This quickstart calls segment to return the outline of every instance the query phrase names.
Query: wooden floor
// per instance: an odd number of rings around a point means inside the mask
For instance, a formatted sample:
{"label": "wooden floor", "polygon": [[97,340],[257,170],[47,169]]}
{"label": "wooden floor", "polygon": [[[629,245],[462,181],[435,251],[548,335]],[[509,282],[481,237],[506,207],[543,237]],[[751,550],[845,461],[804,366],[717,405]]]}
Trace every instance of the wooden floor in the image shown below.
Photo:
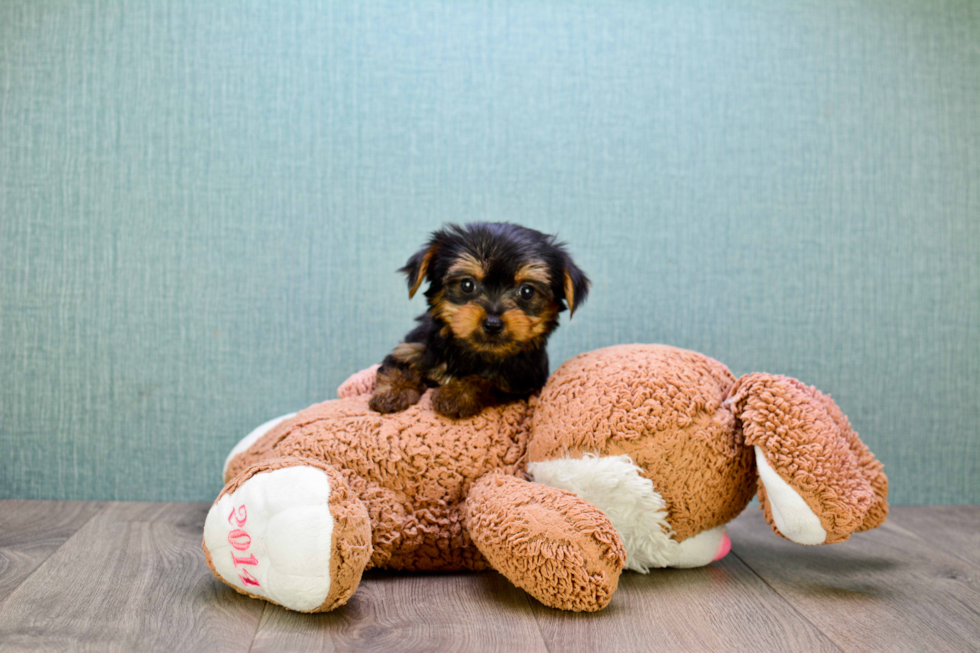
{"label": "wooden floor", "polygon": [[721,561],[697,570],[658,570],[645,576],[626,572],[609,608],[598,614],[572,614],[545,608],[495,573],[422,575],[370,572],[349,604],[330,614],[302,615],[241,596],[214,579],[205,565],[200,543],[207,504],[176,504],[0,501],[0,651],[77,650],[108,651],[396,651],[403,650],[608,651],[795,651],[980,651],[980,507],[895,508],[884,526],[839,545],[803,548],[772,535],[757,509],[750,508],[730,526],[734,552]]}

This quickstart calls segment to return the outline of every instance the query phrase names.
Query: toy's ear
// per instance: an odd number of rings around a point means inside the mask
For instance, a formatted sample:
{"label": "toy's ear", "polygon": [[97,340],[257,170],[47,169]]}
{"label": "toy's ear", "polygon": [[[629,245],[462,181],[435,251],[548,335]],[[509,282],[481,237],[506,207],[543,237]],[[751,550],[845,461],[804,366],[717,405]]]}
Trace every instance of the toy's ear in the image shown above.
{"label": "toy's ear", "polygon": [[745,443],[754,447],[759,478],[758,496],[767,521],[777,534],[801,544],[823,544],[845,541],[852,533],[874,528],[884,522],[887,512],[887,479],[883,472],[883,466],[860,440],[847,419],[830,397],[792,378],[761,373],[742,376],[732,387],[726,401],[741,424]]}
{"label": "toy's ear", "polygon": [[425,279],[430,266],[436,254],[439,245],[431,243],[417,252],[407,261],[406,265],[398,270],[406,275],[410,299],[414,296]]}
{"label": "toy's ear", "polygon": [[574,315],[575,310],[583,304],[588,295],[590,285],[590,281],[577,265],[573,261],[570,256],[565,253],[563,263],[563,298],[566,302],[570,313],[570,317]]}

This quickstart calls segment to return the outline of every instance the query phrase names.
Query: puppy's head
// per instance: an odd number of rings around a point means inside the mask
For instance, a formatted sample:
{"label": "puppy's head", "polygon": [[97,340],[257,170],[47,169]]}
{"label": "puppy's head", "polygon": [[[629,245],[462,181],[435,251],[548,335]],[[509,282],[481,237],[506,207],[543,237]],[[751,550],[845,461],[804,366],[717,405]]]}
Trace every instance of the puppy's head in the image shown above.
{"label": "puppy's head", "polygon": [[584,301],[589,291],[589,281],[555,237],[530,229],[508,223],[473,223],[465,226],[451,225],[434,233],[425,247],[417,252],[400,271],[407,275],[410,298],[426,280],[430,283],[426,294],[432,315],[443,324],[443,329],[472,350],[491,356],[507,356],[528,348],[542,345],[558,324],[558,314],[567,307],[572,314]]}

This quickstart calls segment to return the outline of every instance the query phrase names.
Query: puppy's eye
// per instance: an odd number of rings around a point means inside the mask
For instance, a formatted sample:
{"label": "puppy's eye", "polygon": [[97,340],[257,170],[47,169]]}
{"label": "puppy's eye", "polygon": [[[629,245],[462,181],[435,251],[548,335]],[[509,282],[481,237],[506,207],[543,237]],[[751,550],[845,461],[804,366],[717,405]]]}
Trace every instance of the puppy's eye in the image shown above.
{"label": "puppy's eye", "polygon": [[519,293],[522,300],[528,301],[534,297],[535,293],[535,289],[531,286],[525,284],[520,287]]}
{"label": "puppy's eye", "polygon": [[475,282],[471,279],[467,278],[460,281],[460,289],[463,293],[468,294],[472,293],[475,289]]}

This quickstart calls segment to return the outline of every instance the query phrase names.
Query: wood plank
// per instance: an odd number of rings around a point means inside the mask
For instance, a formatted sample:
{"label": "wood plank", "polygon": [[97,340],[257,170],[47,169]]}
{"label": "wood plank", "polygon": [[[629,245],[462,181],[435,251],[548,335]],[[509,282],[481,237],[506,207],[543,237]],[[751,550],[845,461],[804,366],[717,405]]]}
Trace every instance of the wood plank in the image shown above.
{"label": "wood plank", "polygon": [[672,569],[653,570],[646,575],[626,571],[621,578],[618,590],[607,609],[595,614],[580,614],[553,610],[536,602],[535,612],[547,645],[551,651],[591,651],[614,650],[618,652],[682,651],[839,651],[837,647],[803,616],[767,586],[738,557],[731,555],[706,567],[686,570]]}
{"label": "wood plank", "polygon": [[404,574],[380,571],[369,573],[349,604],[331,614],[303,615],[244,597],[212,578],[204,564],[200,541],[207,504],[173,504],[0,501],[0,604],[0,650],[72,650],[227,651],[320,650],[325,651],[427,649],[465,650],[889,650],[977,650],[980,640],[980,506],[895,508],[884,527],[830,547],[801,547],[773,535],[754,507],[730,525],[735,554],[705,568],[694,570],[657,570],[647,576],[625,573],[611,607],[597,614],[575,614],[547,609],[497,574]]}
{"label": "wood plank", "polygon": [[19,585],[103,507],[102,503],[79,501],[48,501],[2,500],[0,504],[0,604],[4,601]]}
{"label": "wood plank", "polygon": [[262,611],[263,604],[238,594],[212,577],[205,564],[200,541],[208,504],[108,503],[0,605],[0,651],[88,650],[109,651],[247,651]]}
{"label": "wood plank", "polygon": [[980,566],[980,506],[929,506],[903,507],[893,510],[889,518],[892,526],[904,528],[917,536],[935,544],[945,552]]}
{"label": "wood plank", "polygon": [[887,650],[980,650],[980,575],[974,565],[946,551],[944,542],[951,531],[937,522],[929,523],[930,532],[914,533],[904,527],[903,508],[896,508],[887,522],[878,529],[855,535],[847,542],[826,546],[804,547],[775,536],[766,524],[760,511],[752,508],[732,523],[730,531],[736,552],[762,579],[846,651]]}
{"label": "wood plank", "polygon": [[547,651],[535,621],[528,596],[497,573],[419,574],[373,571],[367,573],[356,593],[346,605],[330,613],[315,615],[299,614],[268,604],[253,643],[252,652],[293,650],[316,651],[382,651],[405,650],[476,651]]}

